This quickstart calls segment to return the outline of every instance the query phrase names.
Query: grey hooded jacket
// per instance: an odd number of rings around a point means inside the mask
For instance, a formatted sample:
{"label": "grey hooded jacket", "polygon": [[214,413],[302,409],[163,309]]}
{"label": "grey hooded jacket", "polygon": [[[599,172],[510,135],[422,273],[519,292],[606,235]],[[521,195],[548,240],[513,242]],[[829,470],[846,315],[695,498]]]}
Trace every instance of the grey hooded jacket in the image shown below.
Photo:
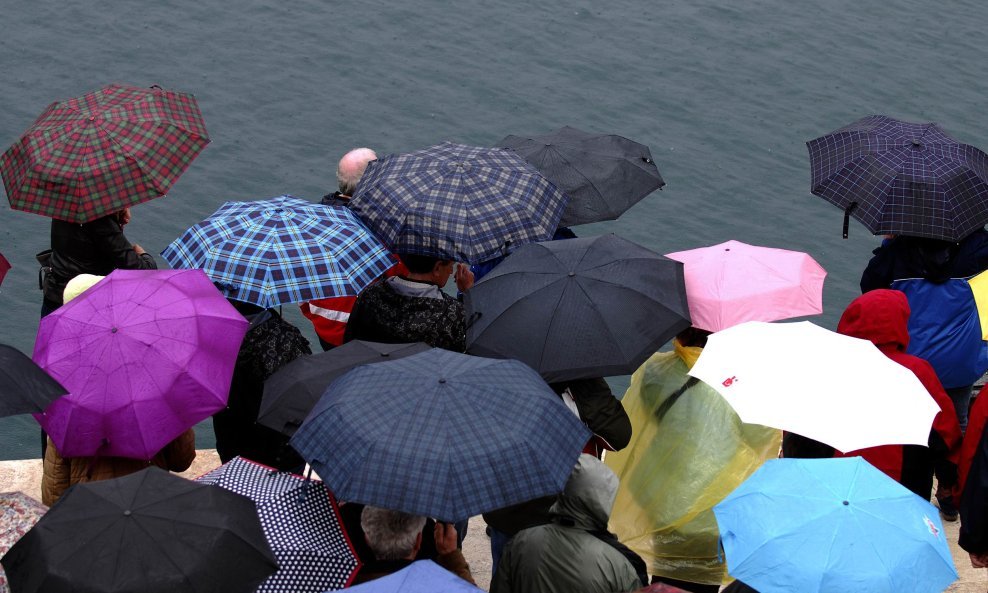
{"label": "grey hooded jacket", "polygon": [[491,586],[491,593],[611,593],[635,590],[642,586],[631,563],[618,551],[588,532],[605,530],[618,486],[618,479],[612,471],[593,456],[584,454],[580,458],[562,493],[551,509],[553,523],[523,530],[514,537],[505,549]]}

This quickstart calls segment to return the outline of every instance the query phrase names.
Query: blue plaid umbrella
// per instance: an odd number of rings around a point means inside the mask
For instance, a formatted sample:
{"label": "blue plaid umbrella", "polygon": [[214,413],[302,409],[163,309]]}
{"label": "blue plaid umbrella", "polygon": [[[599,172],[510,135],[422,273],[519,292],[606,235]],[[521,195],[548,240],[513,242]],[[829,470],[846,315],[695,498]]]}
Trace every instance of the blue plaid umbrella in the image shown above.
{"label": "blue plaid umbrella", "polygon": [[402,155],[391,155],[369,164],[349,205],[393,252],[425,255],[473,264],[504,255],[513,247],[525,243],[550,239],[555,231],[567,201],[567,197],[523,159],[511,150],[474,147],[448,142],[422,150]]}
{"label": "blue plaid umbrella", "polygon": [[771,459],[714,508],[729,574],[762,593],[798,591],[802,593],[891,593],[901,591],[921,593],[941,592],[958,577],[937,509],[859,457],[832,459]]}
{"label": "blue plaid umbrella", "polygon": [[189,229],[161,253],[173,268],[202,269],[231,298],[266,308],[288,303],[340,296],[354,296],[394,264],[387,251],[348,209],[318,205],[290,196],[283,196],[271,199],[243,202],[226,202],[208,218]]}
{"label": "blue plaid umbrella", "polygon": [[345,588],[357,573],[358,561],[352,545],[345,532],[335,498],[322,482],[305,479],[301,476],[283,472],[236,456],[229,462],[198,478],[198,482],[215,485],[244,496],[254,501],[263,531],[278,563],[278,570],[256,589],[257,593],[316,593]]}
{"label": "blue plaid umbrella", "polygon": [[341,499],[378,506],[453,522],[487,511],[560,492],[591,433],[534,371],[519,361],[481,358],[435,349],[405,358],[359,367],[334,381],[290,442]]}
{"label": "blue plaid umbrella", "polygon": [[936,124],[919,124],[900,121],[886,116],[874,114],[807,143],[812,167],[811,191],[845,211],[844,237],[847,237],[848,218],[852,216],[860,221],[874,234],[892,234],[958,241],[988,222],[988,155],[975,147],[958,143]]}

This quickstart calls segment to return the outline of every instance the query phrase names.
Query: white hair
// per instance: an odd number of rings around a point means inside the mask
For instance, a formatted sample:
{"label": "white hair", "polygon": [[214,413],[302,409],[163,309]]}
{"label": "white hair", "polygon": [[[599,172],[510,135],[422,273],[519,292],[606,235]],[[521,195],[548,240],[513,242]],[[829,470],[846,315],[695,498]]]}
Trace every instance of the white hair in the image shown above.
{"label": "white hair", "polygon": [[361,513],[361,527],[364,533],[366,542],[374,553],[377,560],[394,560],[405,559],[414,552],[418,535],[422,532],[427,520],[426,518],[383,508],[366,506]]}
{"label": "white hair", "polygon": [[376,153],[370,148],[363,147],[353,149],[345,154],[338,163],[337,172],[337,179],[340,193],[348,196],[352,196],[356,190],[357,185],[369,162],[377,159]]}

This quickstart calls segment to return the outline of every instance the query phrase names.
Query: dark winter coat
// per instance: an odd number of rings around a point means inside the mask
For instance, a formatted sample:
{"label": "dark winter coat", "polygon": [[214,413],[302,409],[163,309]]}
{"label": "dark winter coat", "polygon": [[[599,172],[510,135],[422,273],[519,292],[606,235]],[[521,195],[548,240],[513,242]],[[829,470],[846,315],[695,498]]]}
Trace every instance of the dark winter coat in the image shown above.
{"label": "dark winter coat", "polygon": [[984,430],[988,422],[988,386],[981,390],[972,407],[962,449],[959,471],[961,496],[959,509],[961,521],[959,543],[961,547],[970,553],[981,555],[988,553],[988,430]]}
{"label": "dark winter coat", "polygon": [[63,302],[62,295],[66,285],[71,279],[80,274],[107,275],[115,269],[156,269],[155,259],[149,254],[137,255],[131,243],[127,240],[115,214],[82,224],[52,220],[51,233],[51,271],[47,276],[43,287],[45,300],[60,306]]}
{"label": "dark winter coat", "polygon": [[262,398],[264,381],[284,365],[301,356],[311,354],[309,343],[296,327],[281,318],[275,311],[231,301],[252,324],[242,342],[234,370],[227,407],[213,416],[213,425],[216,438],[216,448],[222,462],[226,462],[238,455],[265,465],[286,471],[299,469],[305,462],[288,444],[289,437],[256,422]]}
{"label": "dark winter coat", "polygon": [[358,297],[349,316],[344,336],[344,342],[359,340],[387,343],[400,343],[423,342],[433,347],[464,353],[466,347],[466,336],[464,308],[460,301],[440,291],[440,298],[416,297],[404,294],[395,289],[387,279],[375,282],[364,290]]}

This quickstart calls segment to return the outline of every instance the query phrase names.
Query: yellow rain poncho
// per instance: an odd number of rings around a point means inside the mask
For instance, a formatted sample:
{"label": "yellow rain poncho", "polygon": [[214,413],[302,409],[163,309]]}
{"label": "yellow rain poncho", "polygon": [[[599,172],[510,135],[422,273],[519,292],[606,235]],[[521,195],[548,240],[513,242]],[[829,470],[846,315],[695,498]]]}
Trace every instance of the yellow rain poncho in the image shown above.
{"label": "yellow rain poncho", "polygon": [[634,428],[630,445],[622,451],[606,453],[606,462],[621,480],[610,522],[610,529],[626,544],[645,559],[652,574],[703,584],[720,584],[726,575],[725,565],[718,555],[718,530],[712,508],[768,459],[778,457],[782,432],[759,425],[743,424],[731,407],[716,391],[686,374],[702,352],[701,348],[681,346],[676,340],[674,352],[657,352],[634,373],[630,386],[622,402]]}

